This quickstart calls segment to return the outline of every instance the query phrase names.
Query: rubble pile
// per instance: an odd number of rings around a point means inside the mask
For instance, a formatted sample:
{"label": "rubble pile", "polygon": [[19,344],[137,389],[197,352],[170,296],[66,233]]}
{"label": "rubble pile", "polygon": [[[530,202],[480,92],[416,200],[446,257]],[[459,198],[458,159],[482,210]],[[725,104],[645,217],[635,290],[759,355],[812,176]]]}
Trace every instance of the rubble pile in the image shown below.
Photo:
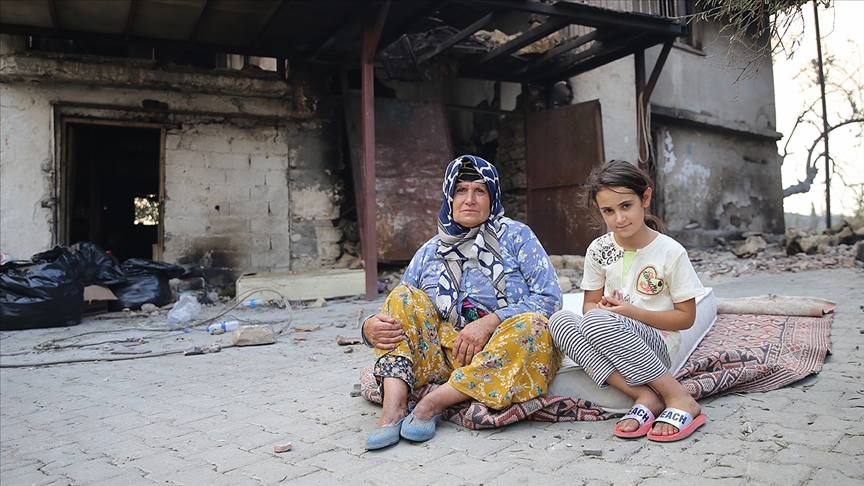
{"label": "rubble pile", "polygon": [[[715,277],[724,275],[732,277],[749,274],[764,273],[782,274],[787,272],[796,273],[811,270],[839,268],[856,268],[864,273],[864,218],[854,221],[844,221],[820,234],[800,229],[791,230],[785,235],[765,235],[755,232],[742,234],[743,240],[729,242],[720,239],[715,247],[707,249],[689,249],[688,254],[695,270],[700,276]],[[550,260],[556,270],[563,293],[571,292],[580,289],[585,257],[577,255],[550,255]],[[405,267],[398,269],[392,268],[379,272],[379,292],[387,293],[398,284]]]}
{"label": "rubble pile", "polygon": [[857,259],[857,246],[844,245],[828,246],[821,247],[821,251],[813,254],[799,253],[788,255],[786,247],[779,243],[767,244],[765,248],[757,253],[740,258],[730,251],[722,247],[718,247],[707,250],[692,250],[688,251],[692,264],[698,274],[712,277],[725,274],[733,276],[763,272],[780,274],[786,272],[798,272],[810,270],[838,268],[855,268],[864,269],[864,262]]}

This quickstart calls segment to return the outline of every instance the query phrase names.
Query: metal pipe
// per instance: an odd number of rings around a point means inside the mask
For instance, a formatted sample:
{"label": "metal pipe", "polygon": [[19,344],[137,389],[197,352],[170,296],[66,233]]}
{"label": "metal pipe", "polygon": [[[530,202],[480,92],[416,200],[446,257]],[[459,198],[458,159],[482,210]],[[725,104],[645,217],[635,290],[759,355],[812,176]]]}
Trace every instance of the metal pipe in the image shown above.
{"label": "metal pipe", "polygon": [[825,169],[825,182],[826,212],[826,229],[831,227],[830,182],[830,167],[829,144],[829,126],[827,118],[827,112],[826,95],[820,32],[818,12],[818,2],[814,0],[813,4],[814,10],[814,19],[816,36],[819,82],[821,93],[821,103],[822,111]]}

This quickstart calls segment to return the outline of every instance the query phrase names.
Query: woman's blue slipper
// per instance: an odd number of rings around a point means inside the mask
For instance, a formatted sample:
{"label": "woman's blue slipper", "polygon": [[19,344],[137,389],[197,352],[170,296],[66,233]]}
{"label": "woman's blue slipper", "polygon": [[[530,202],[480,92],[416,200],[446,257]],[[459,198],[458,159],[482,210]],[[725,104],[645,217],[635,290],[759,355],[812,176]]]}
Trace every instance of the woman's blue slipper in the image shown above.
{"label": "woman's blue slipper", "polygon": [[400,432],[405,416],[394,425],[378,427],[372,430],[366,439],[365,446],[367,450],[374,450],[383,448],[397,443],[400,439]]}
{"label": "woman's blue slipper", "polygon": [[434,436],[437,422],[440,418],[442,414],[437,414],[427,421],[416,417],[412,414],[409,414],[402,424],[400,434],[404,438],[416,442],[420,442],[428,440]]}

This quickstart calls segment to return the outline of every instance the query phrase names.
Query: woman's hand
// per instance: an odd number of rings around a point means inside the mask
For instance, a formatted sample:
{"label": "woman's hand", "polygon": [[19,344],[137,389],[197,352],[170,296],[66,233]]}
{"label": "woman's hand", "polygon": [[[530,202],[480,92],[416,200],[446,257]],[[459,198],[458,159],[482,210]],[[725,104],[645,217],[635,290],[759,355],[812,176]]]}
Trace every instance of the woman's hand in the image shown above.
{"label": "woman's hand", "polygon": [[453,344],[453,353],[458,362],[459,366],[464,366],[470,363],[474,356],[482,350],[488,342],[497,327],[501,322],[500,318],[495,313],[491,313],[466,325],[459,333]]}
{"label": "woman's hand", "polygon": [[366,338],[376,347],[380,349],[387,350],[395,348],[400,342],[404,340],[404,333],[401,325],[396,322],[394,317],[384,314],[378,314],[366,320],[363,325],[362,331]]}

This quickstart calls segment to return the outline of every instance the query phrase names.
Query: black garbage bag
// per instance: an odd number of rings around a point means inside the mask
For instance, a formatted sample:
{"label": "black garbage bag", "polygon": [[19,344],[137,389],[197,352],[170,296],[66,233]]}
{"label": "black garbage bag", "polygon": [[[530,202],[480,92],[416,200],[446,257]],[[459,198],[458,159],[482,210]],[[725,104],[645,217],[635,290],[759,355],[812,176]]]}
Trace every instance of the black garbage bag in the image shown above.
{"label": "black garbage bag", "polygon": [[0,331],[74,326],[80,323],[84,312],[84,303],[83,294],[84,288],[83,271],[80,259],[67,247],[58,246],[51,250],[34,255],[28,261],[11,261],[0,266]]}
{"label": "black garbage bag", "polygon": [[109,286],[121,283],[125,280],[125,275],[117,258],[106,252],[97,245],[89,242],[79,242],[71,246],[72,250],[78,257],[82,264],[84,285],[96,285]]}
{"label": "black garbage bag", "polygon": [[164,262],[142,259],[128,259],[121,266],[126,279],[122,283],[108,286],[119,300],[113,301],[108,301],[108,311],[117,311],[127,308],[134,310],[140,309],[143,304],[150,303],[160,307],[172,302],[172,295],[168,280],[182,275],[186,270],[182,267]]}

